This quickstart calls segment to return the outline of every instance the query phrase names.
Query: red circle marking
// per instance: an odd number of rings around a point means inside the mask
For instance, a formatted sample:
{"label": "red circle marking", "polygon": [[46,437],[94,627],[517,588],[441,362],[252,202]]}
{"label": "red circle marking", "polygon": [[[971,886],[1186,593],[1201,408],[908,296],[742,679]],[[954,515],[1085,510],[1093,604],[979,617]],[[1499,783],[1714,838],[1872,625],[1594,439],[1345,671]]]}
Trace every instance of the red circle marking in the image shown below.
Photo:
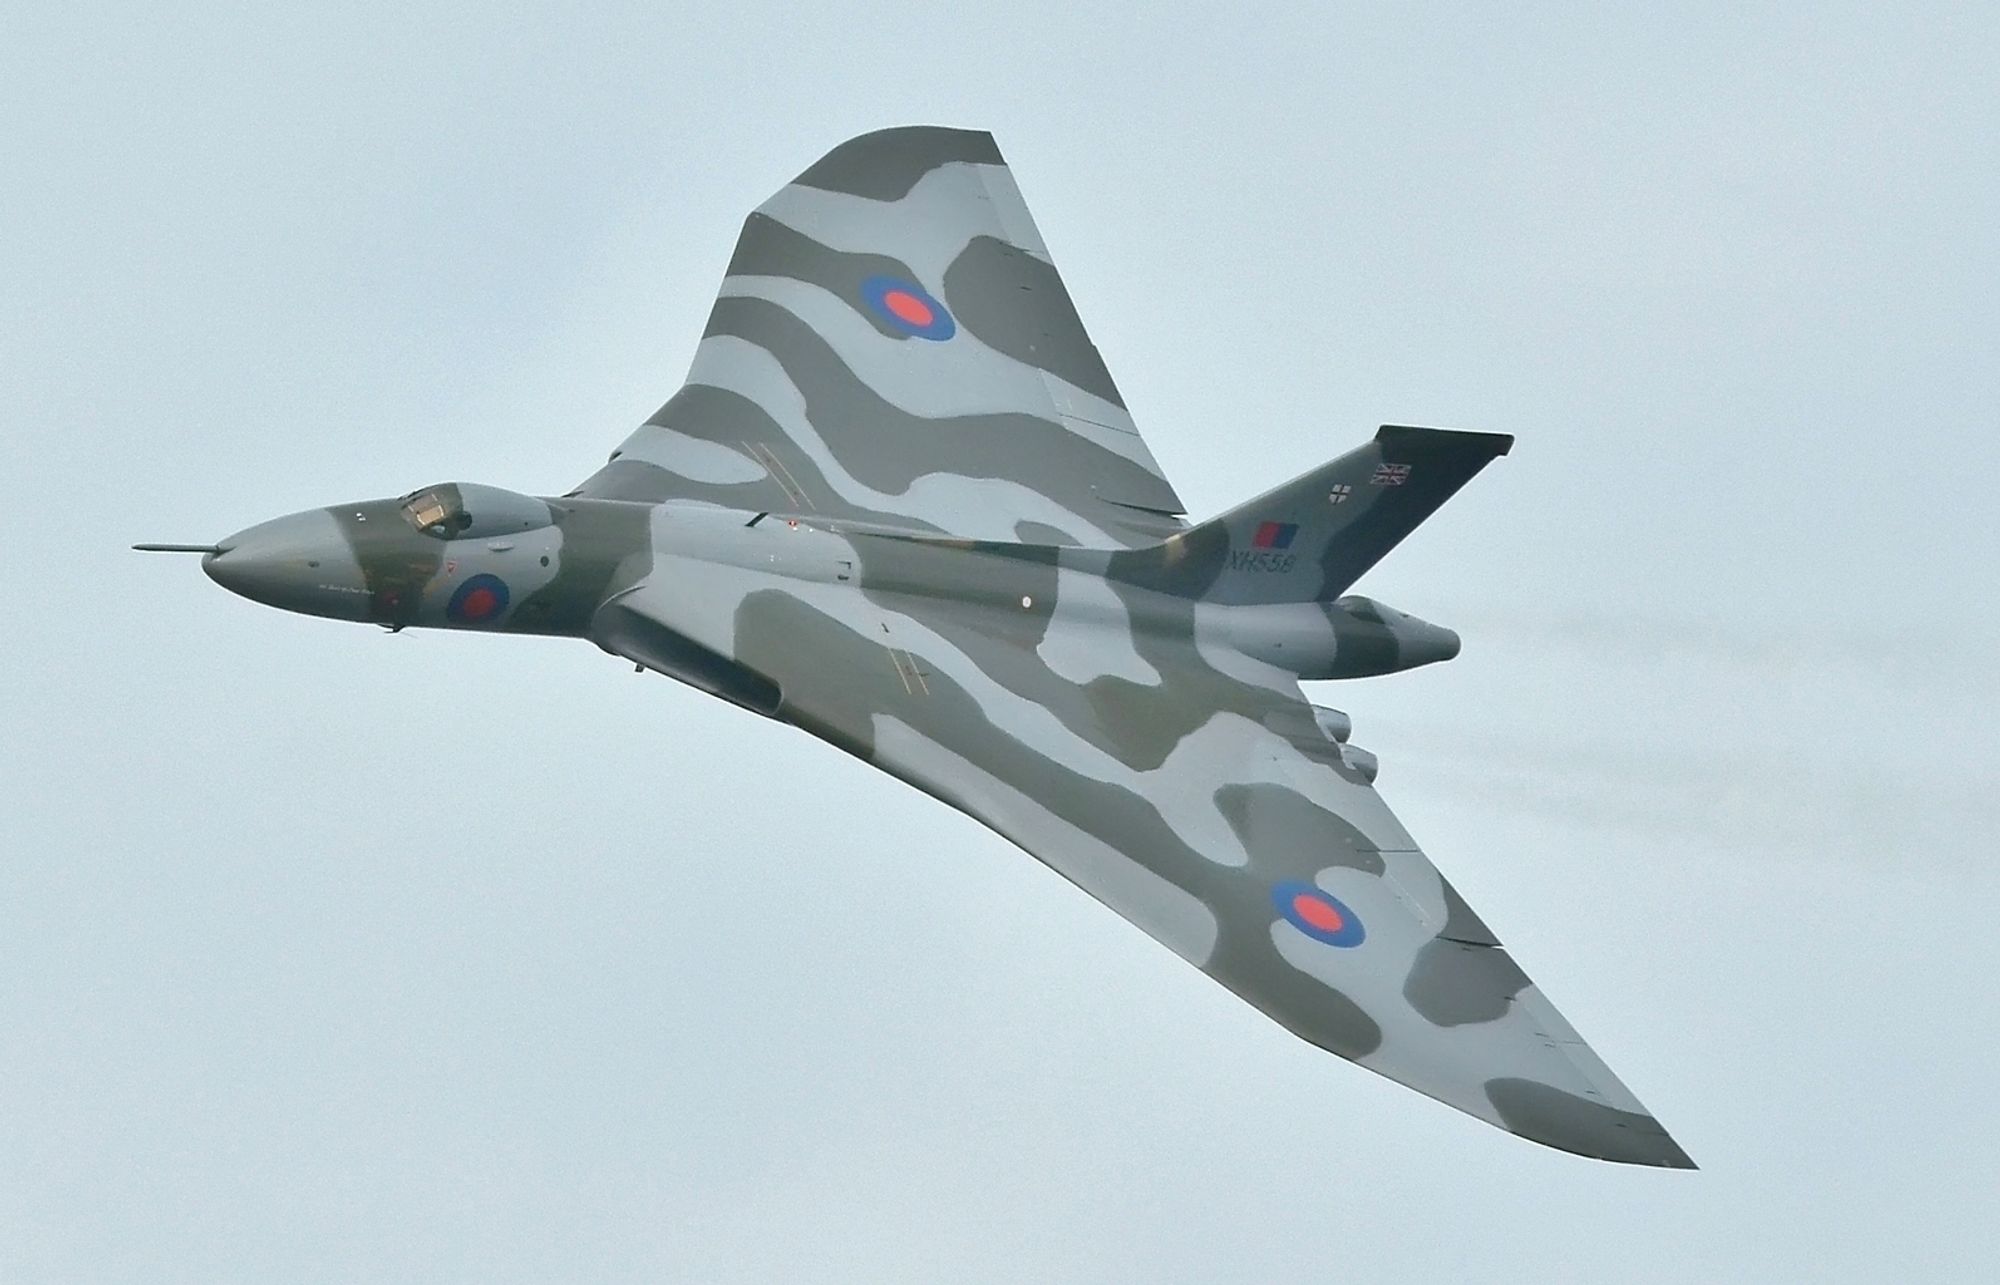
{"label": "red circle marking", "polygon": [[1292,909],[1299,918],[1320,931],[1331,934],[1341,931],[1345,922],[1339,911],[1328,902],[1309,893],[1302,892],[1292,897]]}
{"label": "red circle marking", "polygon": [[892,288],[883,295],[882,303],[896,318],[913,327],[929,327],[935,322],[935,312],[923,300],[907,291]]}
{"label": "red circle marking", "polygon": [[460,608],[461,614],[468,619],[481,619],[493,612],[497,604],[496,596],[491,590],[481,587],[473,590],[465,599]]}

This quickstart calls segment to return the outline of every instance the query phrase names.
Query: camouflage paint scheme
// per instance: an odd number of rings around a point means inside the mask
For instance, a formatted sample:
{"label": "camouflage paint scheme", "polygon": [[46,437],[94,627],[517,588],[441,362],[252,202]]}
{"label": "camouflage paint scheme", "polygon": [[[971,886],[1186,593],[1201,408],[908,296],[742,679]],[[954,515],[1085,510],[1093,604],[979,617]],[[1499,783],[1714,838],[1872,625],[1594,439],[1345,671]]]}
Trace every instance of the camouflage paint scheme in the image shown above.
{"label": "camouflage paint scheme", "polygon": [[213,546],[203,567],[227,588],[282,608],[385,625],[568,635],[814,734],[986,823],[1302,1038],[1520,1136],[1587,1156],[1643,1165],[1693,1167],[1687,1156],[1576,1034],[1423,853],[1374,791],[1375,759],[1347,742],[1347,716],[1308,703],[1298,681],[1386,673],[1452,657],[1457,636],[1345,591],[1366,570],[1512,441],[1501,435],[1400,428],[1215,520],[1191,527],[1085,331],[991,136],[980,132],[904,127],[839,145],[747,220],[685,385],[576,490],[545,500],[469,483],[278,518]]}

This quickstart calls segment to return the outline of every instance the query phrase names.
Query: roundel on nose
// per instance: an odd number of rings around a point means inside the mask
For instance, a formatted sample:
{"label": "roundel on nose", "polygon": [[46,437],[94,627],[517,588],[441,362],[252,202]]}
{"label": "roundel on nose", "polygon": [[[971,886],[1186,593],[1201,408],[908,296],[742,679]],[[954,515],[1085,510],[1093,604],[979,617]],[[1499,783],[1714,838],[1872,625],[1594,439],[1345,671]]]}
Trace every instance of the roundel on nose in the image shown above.
{"label": "roundel on nose", "polygon": [[447,618],[457,623],[477,625],[490,622],[503,614],[510,600],[510,590],[501,578],[495,575],[483,573],[469,577],[453,594],[446,606]]}

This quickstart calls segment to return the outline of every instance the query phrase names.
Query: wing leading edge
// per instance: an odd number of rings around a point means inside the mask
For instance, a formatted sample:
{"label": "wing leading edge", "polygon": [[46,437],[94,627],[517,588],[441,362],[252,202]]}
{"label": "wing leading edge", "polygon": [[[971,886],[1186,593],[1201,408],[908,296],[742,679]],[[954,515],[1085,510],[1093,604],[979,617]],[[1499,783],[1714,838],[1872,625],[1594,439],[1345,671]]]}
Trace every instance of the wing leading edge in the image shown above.
{"label": "wing leading edge", "polygon": [[1148,450],[1061,280],[1008,167],[989,133],[912,126],[869,134],[839,145],[759,207],[745,223],[685,385],[576,492],[616,500],[697,499],[752,510],[783,510],[976,538],[1123,547],[1146,545],[1182,528],[1183,505]]}

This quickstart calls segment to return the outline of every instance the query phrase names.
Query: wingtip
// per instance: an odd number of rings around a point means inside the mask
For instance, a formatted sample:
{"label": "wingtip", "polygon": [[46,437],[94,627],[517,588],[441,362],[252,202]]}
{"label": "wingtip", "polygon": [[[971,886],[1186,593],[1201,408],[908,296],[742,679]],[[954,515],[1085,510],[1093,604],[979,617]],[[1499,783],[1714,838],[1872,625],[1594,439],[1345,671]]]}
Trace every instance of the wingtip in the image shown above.
{"label": "wingtip", "polygon": [[1552,1084],[1520,1078],[1504,1078],[1487,1082],[1486,1091],[1502,1127],[1515,1134],[1565,1152],[1617,1163],[1669,1169],[1696,1169],[1696,1163],[1644,1108],[1627,1111],[1574,1094]]}
{"label": "wingtip", "polygon": [[793,184],[881,201],[900,201],[930,171],[952,163],[1005,165],[991,133],[944,126],[906,125],[875,130],[849,139],[834,147],[795,178]]}
{"label": "wingtip", "polygon": [[1700,1167],[1673,1139],[1663,1133],[1661,1137],[1666,1146],[1671,1149],[1671,1157],[1661,1162],[1658,1167],[1692,1171],[1698,1171]]}
{"label": "wingtip", "polygon": [[1625,1151],[1620,1154],[1594,1157],[1612,1162],[1637,1166],[1672,1170],[1695,1171],[1700,1167],[1669,1135],[1662,1132],[1648,1137],[1648,1146],[1637,1151]]}
{"label": "wingtip", "polygon": [[1663,1131],[1621,1128],[1614,1133],[1600,1133],[1593,1137],[1551,1136],[1511,1129],[1516,1135],[1566,1153],[1611,1164],[1664,1170],[1697,1171],[1700,1167],[1672,1137]]}

